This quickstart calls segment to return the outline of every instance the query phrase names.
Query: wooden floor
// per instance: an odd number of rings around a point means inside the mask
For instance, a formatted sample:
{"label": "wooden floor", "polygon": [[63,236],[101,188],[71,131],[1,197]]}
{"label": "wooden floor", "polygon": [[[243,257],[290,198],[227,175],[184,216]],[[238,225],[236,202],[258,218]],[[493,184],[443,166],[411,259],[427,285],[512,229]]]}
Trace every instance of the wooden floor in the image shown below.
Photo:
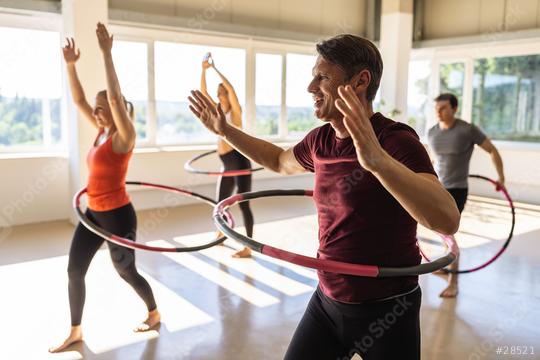
{"label": "wooden floor", "polygon": [[[106,248],[99,251],[87,276],[87,300],[83,321],[85,341],[60,354],[47,354],[47,348],[59,342],[67,333],[69,322],[67,294],[67,253],[73,230],[69,222],[53,222],[12,228],[0,238],[0,307],[3,321],[0,327],[0,359],[281,359],[297,324],[317,283],[316,274],[312,271],[262,256],[251,259],[233,259],[229,257],[239,245],[228,240],[225,245],[190,254],[137,252],[138,268],[151,284],[163,316],[163,323],[160,330],[138,335],[130,330],[146,315],[143,303],[115,273]],[[446,284],[441,277],[432,275],[422,276],[423,303],[421,313],[423,359],[540,359],[540,207],[519,204],[515,235],[506,253],[487,269],[460,277],[460,296],[453,300],[443,300],[437,296]],[[311,201],[303,198],[258,200],[253,206],[256,219],[255,237],[263,242],[311,255],[315,254],[317,226]],[[139,213],[139,236],[141,241],[153,244],[197,244],[212,238],[213,226],[210,220],[211,209],[202,205]],[[501,202],[472,197],[462,219],[461,233],[457,235],[465,263],[488,259],[505,239],[509,224],[508,209]],[[533,347],[534,355],[496,355],[498,346],[522,346]],[[429,242],[423,244],[428,251],[437,252],[440,248]],[[420,235],[427,239],[437,237],[422,228]]]}

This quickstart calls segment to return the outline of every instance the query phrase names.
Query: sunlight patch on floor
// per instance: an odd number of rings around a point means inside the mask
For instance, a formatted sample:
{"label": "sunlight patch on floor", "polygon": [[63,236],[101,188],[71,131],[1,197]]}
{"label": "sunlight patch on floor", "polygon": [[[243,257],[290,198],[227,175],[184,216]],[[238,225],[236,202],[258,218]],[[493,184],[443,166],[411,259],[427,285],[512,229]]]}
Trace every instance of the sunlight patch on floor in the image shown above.
{"label": "sunlight patch on floor", "polygon": [[[200,253],[211,259],[254,279],[287,295],[293,296],[312,291],[313,288],[297,281],[291,279],[275,272],[265,267],[253,259],[246,258],[242,259],[232,258],[235,251],[225,246],[214,246],[214,247],[200,251]],[[199,242],[198,238],[212,235],[208,233],[206,234],[199,234],[187,236],[176,237],[175,241],[187,246],[191,243],[195,243]]]}
{"label": "sunlight patch on floor", "polygon": [[[59,354],[48,354],[46,349],[59,343],[67,336],[70,324],[67,285],[67,255],[40,260],[32,261],[0,267],[0,284],[13,291],[7,296],[1,296],[0,307],[4,309],[19,309],[19,311],[6,311],[3,316],[5,324],[27,323],[28,336],[13,336],[9,326],[0,327],[0,339],[7,339],[0,348],[0,359],[80,359],[81,355],[75,351],[70,351]],[[117,274],[110,259],[109,250],[99,250],[93,260],[86,278],[86,289],[87,295],[83,320],[83,329],[85,344],[92,353],[99,353],[159,336],[155,330],[145,333],[135,333],[131,330],[146,317],[146,309],[143,303],[130,287]],[[151,285],[164,319],[164,325],[170,331],[176,331],[212,322],[211,317],[145,273],[141,272]],[[29,338],[32,342],[32,347],[25,344]],[[20,332],[20,324],[14,327]]]}
{"label": "sunlight patch on floor", "polygon": [[[210,281],[215,283],[220,286],[239,296],[254,305],[260,307],[268,306],[280,302],[277,298],[268,294],[257,288],[207,263],[188,253],[164,253],[163,255],[175,262],[187,268]],[[163,240],[148,242],[149,245],[158,246],[171,246],[171,243]]]}

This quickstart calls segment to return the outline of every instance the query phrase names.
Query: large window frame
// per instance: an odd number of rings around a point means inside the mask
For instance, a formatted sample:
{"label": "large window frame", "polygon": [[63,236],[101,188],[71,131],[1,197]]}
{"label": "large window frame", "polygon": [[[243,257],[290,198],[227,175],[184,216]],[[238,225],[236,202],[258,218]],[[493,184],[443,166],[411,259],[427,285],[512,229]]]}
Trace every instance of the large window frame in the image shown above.
{"label": "large window frame", "polygon": [[[463,101],[460,105],[461,109],[461,117],[468,122],[472,122],[473,106],[473,88],[474,66],[476,60],[486,58],[514,57],[515,56],[538,55],[540,52],[540,40],[537,36],[525,39],[520,38],[512,39],[501,39],[496,42],[492,41],[488,42],[466,43],[455,45],[446,45],[415,48],[411,51],[410,60],[427,60],[431,61],[431,77],[428,91],[430,98],[434,98],[440,93],[440,76],[439,69],[441,64],[450,63],[461,62],[465,63],[464,76]],[[531,149],[540,149],[540,143],[532,142],[501,140],[494,140],[497,145],[512,149],[524,148]],[[428,117],[426,123],[426,130],[437,122],[435,113],[433,108],[428,113]]]}
{"label": "large window frame", "polygon": [[299,137],[290,137],[288,133],[287,120],[286,88],[287,54],[291,53],[305,55],[315,55],[314,44],[305,42],[265,39],[258,39],[245,36],[222,35],[193,33],[181,30],[164,28],[131,26],[111,22],[110,27],[116,38],[120,41],[142,42],[147,44],[148,54],[148,103],[147,126],[147,140],[137,142],[137,148],[165,148],[169,147],[180,148],[186,148],[204,145],[214,145],[209,142],[196,142],[185,144],[158,145],[157,140],[157,118],[155,92],[154,53],[154,42],[159,41],[187,44],[236,48],[245,50],[246,58],[245,99],[239,99],[245,103],[243,114],[244,128],[249,133],[254,134],[256,117],[255,95],[256,53],[279,54],[282,58],[281,95],[281,109],[277,135],[263,136],[262,138],[274,142],[290,142],[297,141]]}
{"label": "large window frame", "polygon": [[[255,130],[255,90],[256,54],[260,52],[265,53],[279,54],[282,58],[281,95],[281,110],[277,135],[262,137],[270,141],[280,143],[290,143],[298,141],[298,137],[292,137],[288,135],[287,114],[287,88],[286,84],[287,72],[287,54],[291,53],[303,55],[316,55],[314,44],[310,42],[267,38],[260,38],[244,35],[192,32],[187,29],[179,29],[173,27],[110,21],[109,26],[110,30],[118,41],[124,41],[145,43],[147,47],[148,97],[146,126],[147,138],[137,142],[137,148],[152,148],[162,150],[169,148],[174,148],[178,150],[187,149],[199,146],[214,146],[214,142],[199,142],[162,145],[157,143],[157,131],[156,88],[154,68],[154,44],[158,41],[197,45],[236,48],[245,50],[246,57],[245,98],[240,100],[244,103],[243,119],[245,131],[254,135]],[[59,33],[59,47],[61,46],[62,28],[62,15],[30,11],[22,11],[16,14],[0,13],[0,26],[24,29],[52,31]],[[33,154],[40,157],[44,154],[59,154],[67,152],[68,137],[67,124],[69,114],[66,112],[68,99],[65,98],[67,82],[62,78],[61,120],[63,137],[60,145],[52,147],[48,146],[15,146],[2,150],[0,154],[10,154],[14,153]]]}
{"label": "large window frame", "polygon": [[[240,48],[246,50],[246,90],[244,115],[245,129],[253,134],[255,117],[255,57],[258,52],[280,54],[283,60],[282,73],[282,101],[278,135],[265,137],[269,140],[277,142],[290,142],[298,139],[289,137],[287,131],[286,89],[287,53],[315,55],[314,44],[307,42],[260,38],[238,35],[225,35],[214,33],[197,33],[166,26],[150,26],[142,24],[128,24],[111,21],[110,27],[118,40],[140,42],[146,43],[148,51],[148,93],[147,140],[138,142],[138,148],[156,147],[156,130],[157,120],[156,115],[154,67],[154,41],[164,41],[200,45]],[[540,52],[540,42],[538,36],[520,39],[517,34],[513,40],[506,37],[489,42],[481,40],[453,45],[447,45],[443,42],[439,45],[431,43],[426,47],[415,47],[411,53],[411,60],[430,60],[432,69],[428,93],[433,99],[439,92],[440,77],[439,72],[440,65],[444,63],[461,62],[465,64],[463,99],[461,106],[463,118],[467,121],[472,121],[474,61],[481,58],[536,55]],[[62,25],[62,18],[60,14],[39,13],[28,11],[21,11],[17,14],[0,13],[0,25],[7,27],[58,32],[61,37]],[[2,153],[41,153],[65,151],[67,147],[65,101],[63,96],[61,110],[61,121],[64,135],[62,145],[54,148],[19,146],[2,150]],[[504,141],[500,140],[496,142],[507,144],[512,147],[523,145],[540,148],[540,143],[527,143],[516,141]],[[436,123],[434,111],[430,110],[427,115],[426,127]],[[178,148],[212,144],[206,142],[200,143],[170,145]]]}

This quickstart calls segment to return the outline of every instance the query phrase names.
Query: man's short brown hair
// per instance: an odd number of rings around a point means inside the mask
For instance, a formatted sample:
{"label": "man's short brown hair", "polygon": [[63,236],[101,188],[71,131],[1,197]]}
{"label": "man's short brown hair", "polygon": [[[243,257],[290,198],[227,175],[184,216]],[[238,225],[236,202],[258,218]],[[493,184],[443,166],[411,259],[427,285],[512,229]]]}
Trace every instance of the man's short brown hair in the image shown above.
{"label": "man's short brown hair", "polygon": [[345,72],[348,80],[361,71],[367,69],[371,75],[371,81],[367,89],[366,96],[367,100],[373,101],[379,87],[383,69],[383,64],[381,55],[376,46],[370,41],[364,38],[350,34],[342,34],[318,43],[316,47],[318,54],[328,61],[341,67]]}

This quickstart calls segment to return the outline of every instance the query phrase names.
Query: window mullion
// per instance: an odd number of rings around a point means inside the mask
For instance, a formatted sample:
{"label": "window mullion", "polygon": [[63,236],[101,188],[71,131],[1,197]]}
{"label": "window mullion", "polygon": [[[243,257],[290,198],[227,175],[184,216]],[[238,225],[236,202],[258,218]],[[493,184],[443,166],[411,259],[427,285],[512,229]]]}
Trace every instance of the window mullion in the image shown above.
{"label": "window mullion", "polygon": [[280,121],[278,130],[279,138],[283,139],[288,136],[287,117],[286,91],[287,64],[286,58],[286,54],[282,53],[282,66],[281,89],[281,104]]}
{"label": "window mullion", "polygon": [[41,100],[41,114],[42,122],[43,146],[48,147],[52,145],[52,129],[51,118],[50,99],[45,98]]}
{"label": "window mullion", "polygon": [[251,134],[255,134],[256,124],[256,102],[255,98],[256,64],[256,53],[251,42],[246,49],[246,116],[244,116],[244,128],[247,132]]}
{"label": "window mullion", "polygon": [[473,93],[473,87],[474,65],[474,61],[472,58],[468,58],[465,62],[464,86],[463,90],[462,109],[462,118],[466,121],[472,123]]}
{"label": "window mullion", "polygon": [[146,126],[147,130],[147,141],[149,145],[156,145],[157,143],[156,135],[157,123],[156,98],[155,93],[155,68],[154,64],[155,62],[154,41],[150,41],[146,44],[148,45],[147,49],[148,77],[148,105],[147,122]]}

